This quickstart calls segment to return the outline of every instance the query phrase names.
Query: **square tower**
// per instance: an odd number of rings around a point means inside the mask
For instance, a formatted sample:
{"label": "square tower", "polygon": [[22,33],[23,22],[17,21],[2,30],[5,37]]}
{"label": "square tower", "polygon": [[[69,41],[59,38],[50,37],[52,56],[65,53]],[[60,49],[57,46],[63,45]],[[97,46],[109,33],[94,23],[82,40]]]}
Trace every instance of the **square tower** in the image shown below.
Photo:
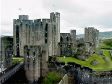
{"label": "square tower", "polygon": [[52,50],[52,56],[55,56],[60,54],[58,53],[59,51],[58,52],[59,49],[58,43],[60,42],[60,13],[56,12],[57,13],[52,12],[51,14],[50,12],[50,19],[52,32],[52,39],[51,37],[52,41],[52,48],[51,46]]}

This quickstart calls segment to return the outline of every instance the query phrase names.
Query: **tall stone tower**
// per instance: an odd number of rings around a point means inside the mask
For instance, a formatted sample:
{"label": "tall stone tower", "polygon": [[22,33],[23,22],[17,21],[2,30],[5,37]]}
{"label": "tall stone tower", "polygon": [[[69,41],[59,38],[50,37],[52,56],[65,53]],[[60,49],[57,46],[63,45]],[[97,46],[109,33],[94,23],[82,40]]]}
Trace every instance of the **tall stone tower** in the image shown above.
{"label": "tall stone tower", "polygon": [[60,13],[56,12],[57,13],[52,12],[51,14],[50,12],[50,19],[52,32],[52,56],[60,55],[59,54],[58,52],[59,48],[58,44],[60,41]]}
{"label": "tall stone tower", "polygon": [[70,32],[71,38],[71,42],[73,47],[76,47],[76,30],[71,30]]}
{"label": "tall stone tower", "polygon": [[41,56],[41,52],[40,54],[41,50],[41,47],[39,46],[27,46],[27,44],[24,48],[24,53],[25,57],[24,55],[25,59],[25,64],[24,68],[26,72],[25,72],[27,79],[30,83],[33,83],[34,81],[38,81],[38,79],[40,76],[40,72],[41,60],[40,62]]}
{"label": "tall stone tower", "polygon": [[86,51],[90,53],[91,55],[94,51],[95,53],[96,48],[98,47],[99,41],[99,30],[98,30],[93,27],[87,27],[89,28],[85,28],[85,35],[84,39],[86,47]]}
{"label": "tall stone tower", "polygon": [[25,37],[29,37],[30,29],[30,28],[32,24],[34,22],[28,19],[28,15],[19,15],[19,19],[14,19],[13,22],[13,39],[14,37],[13,41],[14,43],[13,42],[14,46],[14,54],[18,56],[23,56],[24,55],[23,50],[23,46],[27,44],[28,43],[29,43],[28,39]]}
{"label": "tall stone tower", "polygon": [[76,44],[77,46],[76,41],[76,30],[71,30],[70,32],[71,38],[72,47],[71,45],[72,53],[73,54],[74,54],[76,49]]}

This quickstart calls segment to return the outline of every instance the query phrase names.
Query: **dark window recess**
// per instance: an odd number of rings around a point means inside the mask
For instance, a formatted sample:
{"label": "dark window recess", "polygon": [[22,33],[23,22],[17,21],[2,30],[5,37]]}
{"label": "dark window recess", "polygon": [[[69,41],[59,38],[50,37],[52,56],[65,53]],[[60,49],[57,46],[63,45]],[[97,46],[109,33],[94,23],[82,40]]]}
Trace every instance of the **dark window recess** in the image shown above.
{"label": "dark window recess", "polygon": [[67,38],[66,38],[68,42],[69,40],[68,36]]}
{"label": "dark window recess", "polygon": [[56,25],[54,25],[54,33],[56,36]]}
{"label": "dark window recess", "polygon": [[61,49],[61,54],[62,56],[63,52]]}
{"label": "dark window recess", "polygon": [[66,46],[69,48],[71,48],[71,45]]}
{"label": "dark window recess", "polygon": [[29,52],[27,50],[27,55],[29,58]]}
{"label": "dark window recess", "polygon": [[55,15],[54,14],[53,19],[55,22],[56,20]]}
{"label": "dark window recess", "polygon": [[19,56],[19,27],[20,26],[16,25],[16,38],[17,50],[17,56]]}
{"label": "dark window recess", "polygon": [[62,45],[59,46],[62,47]]}
{"label": "dark window recess", "polygon": [[33,52],[33,56],[35,56],[35,52]]}
{"label": "dark window recess", "polygon": [[19,39],[19,26],[17,24],[16,29],[16,39]]}
{"label": "dark window recess", "polygon": [[48,31],[48,24],[46,24],[45,29],[45,31]]}
{"label": "dark window recess", "polygon": [[45,43],[47,43],[47,39],[45,39]]}
{"label": "dark window recess", "polygon": [[48,37],[48,35],[49,34],[45,33],[45,37]]}
{"label": "dark window recess", "polygon": [[63,37],[60,38],[61,42],[63,42]]}

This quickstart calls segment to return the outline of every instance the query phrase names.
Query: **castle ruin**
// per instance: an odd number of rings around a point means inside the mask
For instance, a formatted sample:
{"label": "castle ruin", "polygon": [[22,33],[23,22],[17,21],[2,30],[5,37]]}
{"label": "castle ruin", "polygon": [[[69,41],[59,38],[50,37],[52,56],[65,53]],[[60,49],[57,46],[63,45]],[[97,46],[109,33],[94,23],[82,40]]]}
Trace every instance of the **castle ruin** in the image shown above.
{"label": "castle ruin", "polygon": [[88,52],[91,54],[95,52],[97,47],[98,47],[99,39],[99,30],[98,30],[93,27],[87,27],[89,28],[85,28],[85,34],[84,38],[86,50]]}
{"label": "castle ruin", "polygon": [[60,55],[66,56],[73,55],[71,54],[75,53],[76,43],[76,30],[71,30],[71,32],[69,33],[60,33],[60,45],[59,43],[60,47]]}
{"label": "castle ruin", "polygon": [[25,68],[27,79],[31,82],[37,81],[39,77],[41,77],[45,76],[47,72],[47,68],[48,56],[59,56],[59,48],[58,44],[60,41],[60,13],[56,12],[57,13],[52,12],[51,14],[50,12],[50,19],[41,19],[29,20],[29,16],[27,15],[19,15],[19,19],[14,19],[13,24],[13,35],[14,41],[13,39],[14,45],[14,55],[19,56],[23,56],[25,59]]}

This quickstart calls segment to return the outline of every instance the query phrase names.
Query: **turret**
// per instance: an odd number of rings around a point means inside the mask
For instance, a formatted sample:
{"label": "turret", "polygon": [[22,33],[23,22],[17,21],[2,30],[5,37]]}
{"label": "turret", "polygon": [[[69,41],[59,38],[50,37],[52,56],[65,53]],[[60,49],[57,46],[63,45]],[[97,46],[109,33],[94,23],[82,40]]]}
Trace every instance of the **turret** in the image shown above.
{"label": "turret", "polygon": [[19,19],[22,20],[28,20],[29,18],[29,16],[27,15],[19,15]]}

